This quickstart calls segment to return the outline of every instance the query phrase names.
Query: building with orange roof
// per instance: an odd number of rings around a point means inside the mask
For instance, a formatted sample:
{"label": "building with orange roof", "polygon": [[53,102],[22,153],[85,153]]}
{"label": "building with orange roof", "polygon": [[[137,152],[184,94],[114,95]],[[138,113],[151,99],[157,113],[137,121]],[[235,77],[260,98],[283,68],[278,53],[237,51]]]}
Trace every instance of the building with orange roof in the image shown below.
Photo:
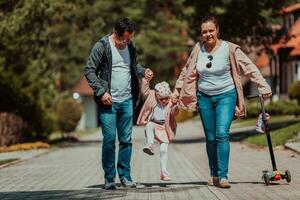
{"label": "building with orange roof", "polygon": [[93,93],[93,91],[89,85],[85,77],[85,76],[82,75],[80,79],[76,84],[71,91],[72,91],[73,95],[73,98],[79,101],[80,101],[81,104],[83,108],[83,112],[80,120],[77,126],[77,129],[80,130],[92,128],[95,128],[99,126],[98,113],[97,105],[96,104],[94,100]]}
{"label": "building with orange roof", "polygon": [[[300,3],[297,3],[290,6],[283,8],[279,13],[283,20],[283,25],[284,33],[278,43],[270,46],[268,50],[270,51],[269,57],[270,73],[271,71],[272,83],[274,93],[280,96],[284,96],[287,95],[290,84],[296,81],[300,80]],[[266,60],[265,62],[259,61],[263,64],[266,64]]]}

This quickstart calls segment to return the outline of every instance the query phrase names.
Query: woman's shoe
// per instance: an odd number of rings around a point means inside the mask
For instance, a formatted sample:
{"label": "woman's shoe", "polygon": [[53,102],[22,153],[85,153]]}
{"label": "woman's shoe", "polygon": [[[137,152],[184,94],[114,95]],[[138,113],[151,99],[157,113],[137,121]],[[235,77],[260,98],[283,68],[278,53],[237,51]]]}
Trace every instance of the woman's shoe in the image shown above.
{"label": "woman's shoe", "polygon": [[224,178],[222,178],[219,182],[219,187],[222,188],[230,188],[231,187],[229,182],[228,179]]}
{"label": "woman's shoe", "polygon": [[207,181],[207,185],[210,186],[218,186],[219,182],[218,181],[218,177],[212,177]]}
{"label": "woman's shoe", "polygon": [[166,171],[161,171],[160,178],[160,180],[165,181],[170,181],[171,179],[171,178],[168,172]]}

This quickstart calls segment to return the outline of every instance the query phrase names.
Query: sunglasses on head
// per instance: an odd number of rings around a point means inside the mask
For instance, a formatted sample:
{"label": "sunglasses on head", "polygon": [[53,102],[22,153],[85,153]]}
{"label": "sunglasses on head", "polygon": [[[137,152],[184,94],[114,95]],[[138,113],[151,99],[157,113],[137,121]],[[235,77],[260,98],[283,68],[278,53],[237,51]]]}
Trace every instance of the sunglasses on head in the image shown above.
{"label": "sunglasses on head", "polygon": [[208,55],[207,57],[209,61],[206,65],[206,68],[211,68],[212,66],[212,62],[211,61],[213,60],[213,56],[212,55]]}

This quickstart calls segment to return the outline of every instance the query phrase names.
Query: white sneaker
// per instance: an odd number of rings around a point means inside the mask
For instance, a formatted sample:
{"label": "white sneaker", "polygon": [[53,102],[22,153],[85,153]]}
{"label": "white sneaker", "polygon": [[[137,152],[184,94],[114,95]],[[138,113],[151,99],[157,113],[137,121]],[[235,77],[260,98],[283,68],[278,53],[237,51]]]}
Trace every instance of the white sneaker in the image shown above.
{"label": "white sneaker", "polygon": [[148,144],[143,148],[143,152],[149,155],[154,155],[154,145],[152,144]]}

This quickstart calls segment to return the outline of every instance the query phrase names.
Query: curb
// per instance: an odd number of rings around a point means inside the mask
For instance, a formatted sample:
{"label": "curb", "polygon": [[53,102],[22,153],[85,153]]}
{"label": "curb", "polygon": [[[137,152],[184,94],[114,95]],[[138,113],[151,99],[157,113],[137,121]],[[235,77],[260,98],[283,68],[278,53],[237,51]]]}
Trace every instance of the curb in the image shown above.
{"label": "curb", "polygon": [[38,154],[31,157],[25,158],[18,158],[17,160],[1,165],[0,164],[0,169],[2,169],[10,166],[13,165],[26,161],[30,160],[34,158],[37,158],[44,155],[48,154],[50,152],[50,148],[48,151],[42,152]]}
{"label": "curb", "polygon": [[284,147],[293,151],[298,154],[300,154],[300,143],[298,142],[289,142],[291,143],[286,143],[284,146]]}

